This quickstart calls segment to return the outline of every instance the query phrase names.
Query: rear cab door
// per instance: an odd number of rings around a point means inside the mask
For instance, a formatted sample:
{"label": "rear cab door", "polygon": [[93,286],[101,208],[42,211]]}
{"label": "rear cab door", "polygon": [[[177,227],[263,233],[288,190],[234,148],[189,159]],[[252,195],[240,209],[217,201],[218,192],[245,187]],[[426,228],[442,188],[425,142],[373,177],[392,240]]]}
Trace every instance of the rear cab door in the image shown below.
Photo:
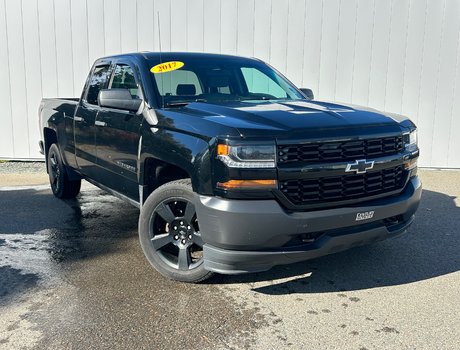
{"label": "rear cab door", "polygon": [[96,136],[96,128],[95,123],[97,115],[100,111],[97,98],[100,90],[107,87],[112,71],[111,62],[108,60],[98,60],[94,65],[91,71],[83,92],[79,103],[76,108],[73,123],[76,162],[79,169],[82,174],[90,178],[95,178],[97,173]]}
{"label": "rear cab door", "polygon": [[[126,110],[102,107],[96,117],[96,143],[98,174],[98,182],[136,201],[139,201],[138,155],[141,139],[140,129],[144,118],[141,113]],[[133,98],[145,100],[140,82],[140,78],[135,64],[127,58],[120,58],[113,61],[113,73],[108,85],[108,89],[127,89]],[[139,109],[142,110],[143,104]]]}

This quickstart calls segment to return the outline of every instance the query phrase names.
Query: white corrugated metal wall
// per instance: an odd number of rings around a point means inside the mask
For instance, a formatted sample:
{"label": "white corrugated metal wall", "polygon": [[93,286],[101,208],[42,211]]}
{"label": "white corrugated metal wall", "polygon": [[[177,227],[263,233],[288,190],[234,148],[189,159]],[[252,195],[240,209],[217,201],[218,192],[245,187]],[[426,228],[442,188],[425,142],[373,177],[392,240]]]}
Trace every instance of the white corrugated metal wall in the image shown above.
{"label": "white corrugated metal wall", "polygon": [[418,124],[422,155],[420,163],[425,166],[460,168],[460,37],[460,0],[179,0],[0,0],[0,158],[27,159],[41,157],[37,151],[38,133],[37,110],[41,97],[65,97],[78,96],[93,60],[101,56],[134,51],[159,50],[156,11],[160,11],[162,50],[218,52],[258,57],[267,61],[284,73],[298,86],[311,87],[318,98],[371,106],[383,110],[408,115]]}

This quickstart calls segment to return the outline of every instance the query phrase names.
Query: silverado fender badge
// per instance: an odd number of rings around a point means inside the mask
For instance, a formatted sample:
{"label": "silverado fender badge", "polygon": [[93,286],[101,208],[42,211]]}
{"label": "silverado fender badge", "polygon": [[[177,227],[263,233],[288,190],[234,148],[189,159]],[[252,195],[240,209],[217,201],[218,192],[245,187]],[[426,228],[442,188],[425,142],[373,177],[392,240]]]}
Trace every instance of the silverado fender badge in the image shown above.
{"label": "silverado fender badge", "polygon": [[345,172],[356,172],[356,174],[361,174],[366,173],[366,172],[374,167],[374,161],[367,161],[366,159],[362,159],[360,160],[356,160],[356,161],[352,163],[348,163],[346,167]]}
{"label": "silverado fender badge", "polygon": [[374,213],[374,211],[367,211],[369,212],[365,212],[357,213],[355,222],[356,221],[371,219],[373,217]]}

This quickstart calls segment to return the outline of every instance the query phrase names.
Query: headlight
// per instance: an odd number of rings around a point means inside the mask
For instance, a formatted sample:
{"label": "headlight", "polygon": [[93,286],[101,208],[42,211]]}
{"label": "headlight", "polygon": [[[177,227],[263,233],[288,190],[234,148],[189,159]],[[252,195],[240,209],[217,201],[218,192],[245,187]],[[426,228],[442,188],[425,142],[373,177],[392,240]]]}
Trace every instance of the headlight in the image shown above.
{"label": "headlight", "polygon": [[415,129],[409,133],[404,134],[404,141],[406,150],[412,151],[417,149],[417,129]]}
{"label": "headlight", "polygon": [[225,163],[228,167],[235,168],[275,168],[275,145],[234,145],[218,144],[217,153],[218,158]]}

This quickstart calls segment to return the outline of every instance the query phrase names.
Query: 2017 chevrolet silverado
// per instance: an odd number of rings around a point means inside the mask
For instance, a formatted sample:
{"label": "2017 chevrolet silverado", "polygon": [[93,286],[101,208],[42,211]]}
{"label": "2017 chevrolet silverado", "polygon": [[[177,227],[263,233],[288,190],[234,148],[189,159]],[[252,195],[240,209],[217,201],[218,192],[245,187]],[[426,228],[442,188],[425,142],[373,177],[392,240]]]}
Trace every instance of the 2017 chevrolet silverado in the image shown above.
{"label": "2017 chevrolet silverado", "polygon": [[418,145],[416,127],[408,118],[360,107],[316,101],[309,89],[299,89],[268,64],[256,59],[214,54],[182,53],[135,53],[102,58],[94,63],[79,99],[43,99],[39,110],[42,139],[40,146],[45,156],[52,191],[57,198],[71,198],[78,195],[82,178],[140,208],[139,229],[140,243],[147,259],[164,276],[181,281],[196,282],[206,279],[214,272],[232,274],[267,270],[276,265],[302,261],[395,236],[404,232],[412,222],[421,197],[421,184],[417,174]]}

